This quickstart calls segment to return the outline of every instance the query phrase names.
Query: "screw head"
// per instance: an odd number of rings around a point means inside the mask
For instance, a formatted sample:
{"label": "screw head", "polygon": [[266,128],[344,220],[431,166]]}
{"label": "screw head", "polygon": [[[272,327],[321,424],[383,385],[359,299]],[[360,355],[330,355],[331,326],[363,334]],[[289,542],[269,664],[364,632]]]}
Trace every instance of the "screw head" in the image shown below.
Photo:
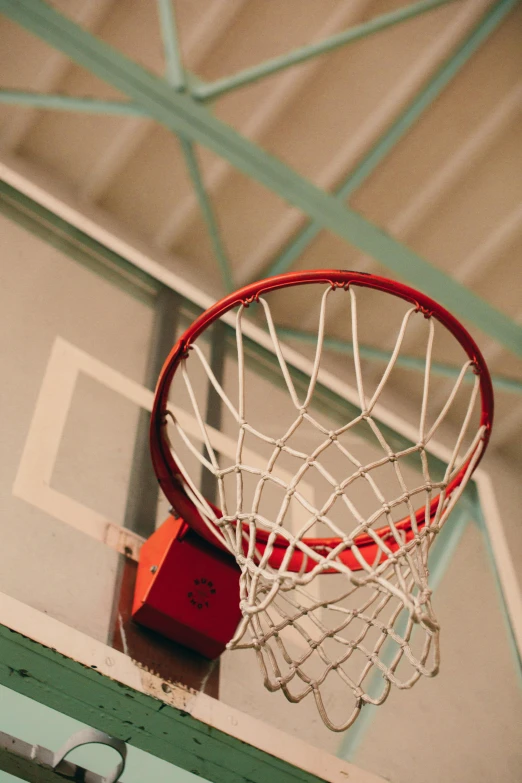
{"label": "screw head", "polygon": [[156,573],[158,569],[158,566],[156,565],[152,565],[150,568],[150,572],[152,573]]}

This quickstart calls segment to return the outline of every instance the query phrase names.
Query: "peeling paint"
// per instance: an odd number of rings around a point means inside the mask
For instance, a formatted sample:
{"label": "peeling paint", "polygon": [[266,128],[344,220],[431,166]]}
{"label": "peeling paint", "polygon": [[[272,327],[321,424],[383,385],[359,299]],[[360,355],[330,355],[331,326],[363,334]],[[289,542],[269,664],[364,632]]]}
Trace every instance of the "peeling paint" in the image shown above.
{"label": "peeling paint", "polygon": [[127,656],[129,653],[126,637],[123,620],[121,614],[121,612],[118,616],[121,637],[124,651],[124,652]]}
{"label": "peeling paint", "polygon": [[[272,729],[202,693],[197,694],[174,683],[168,683],[170,692],[164,693],[165,680],[140,669],[123,654],[1,593],[2,621],[12,627],[0,626],[0,682],[75,719],[132,743],[143,750],[187,770],[197,769],[199,775],[216,783],[263,783],[271,778],[280,783],[340,783],[347,778],[339,772],[354,769],[353,783],[378,783],[379,779],[367,772],[362,775],[348,763],[315,749],[312,755],[307,744]],[[108,656],[115,661],[112,667],[107,664]],[[45,640],[60,648],[57,653]],[[132,736],[128,735],[129,726],[133,728]],[[31,640],[29,632],[38,638]]]}

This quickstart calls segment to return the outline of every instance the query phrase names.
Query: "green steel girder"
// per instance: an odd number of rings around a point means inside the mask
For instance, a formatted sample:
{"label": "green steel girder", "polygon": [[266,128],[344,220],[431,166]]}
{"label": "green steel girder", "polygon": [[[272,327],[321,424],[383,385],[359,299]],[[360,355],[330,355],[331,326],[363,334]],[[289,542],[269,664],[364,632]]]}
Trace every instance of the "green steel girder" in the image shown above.
{"label": "green steel girder", "polygon": [[56,94],[46,94],[15,90],[0,89],[0,103],[24,106],[45,109],[111,115],[136,116],[149,117],[148,112],[143,108],[131,102],[119,101],[111,101],[86,97],[79,97]]}
{"label": "green steel girder", "polygon": [[[500,0],[483,17],[454,53],[447,60],[375,144],[363,157],[335,191],[335,197],[342,201],[349,198],[375,170],[379,164],[393,148],[405,135],[428,107],[435,101],[449,83],[516,4],[510,0]],[[295,234],[276,259],[265,271],[266,277],[279,274],[287,270],[291,265],[308,247],[323,227],[317,222],[312,221]]]}
{"label": "green steel girder", "polygon": [[0,212],[34,235],[40,238],[93,272],[148,306],[153,307],[159,293],[163,288],[163,284],[159,281],[68,222],[6,183],[0,180]]}
{"label": "green steel girder", "polygon": [[[287,54],[270,60],[219,81],[206,83],[183,67],[172,0],[157,0],[166,66],[165,78],[175,89],[182,90],[188,88],[193,97],[204,100],[212,99],[232,89],[258,80],[266,76],[329,52],[370,35],[456,0],[425,0],[383,15],[349,29],[318,43],[302,47]],[[35,93],[12,90],[0,90],[0,102],[32,106],[39,108],[113,114],[146,114],[143,109],[132,104],[87,98]]]}
{"label": "green steel girder", "polygon": [[[212,246],[221,274],[226,293],[234,291],[234,286],[229,262],[211,201],[206,191],[201,174],[196,152],[192,141],[183,134],[179,134],[179,140],[187,169]],[[187,76],[182,63],[175,15],[172,0],[158,0],[158,5],[166,65],[166,80],[176,89],[184,91],[187,87]]]}
{"label": "green steel girder", "polygon": [[[150,307],[154,307],[158,295],[164,288],[163,284],[128,261],[11,186],[0,180],[0,212],[33,234],[72,258],[90,270]],[[278,335],[283,339],[294,340],[316,344],[318,334],[277,326]],[[522,381],[501,375],[492,375],[495,390],[522,394]],[[360,357],[378,363],[387,363],[392,355],[388,352],[368,345],[359,344]],[[351,343],[331,337],[325,337],[324,345],[327,350],[347,355],[353,354],[353,347]],[[420,373],[425,370],[425,361],[417,356],[399,355],[396,361],[397,365]],[[452,365],[433,362],[431,368],[432,374],[455,379],[462,368]],[[191,315],[192,320],[201,311],[197,307]]]}
{"label": "green steel girder", "polygon": [[301,47],[283,55],[271,59],[222,79],[196,86],[192,92],[193,96],[203,100],[214,99],[230,91],[247,85],[288,68],[332,51],[429,11],[457,0],[422,0],[374,18],[366,22],[348,29],[319,42]]}
{"label": "green steel girder", "polygon": [[228,259],[212,204],[205,189],[193,144],[190,140],[180,135],[180,142],[188,171],[193,185],[203,219],[206,225],[214,253],[217,260],[225,290],[228,294],[235,289]]}
{"label": "green steel girder", "polygon": [[[0,0],[0,11],[125,94],[148,112],[149,116],[178,134],[207,147],[230,162],[234,166],[303,211],[313,220],[379,261],[395,274],[436,298],[459,317],[467,319],[515,353],[522,355],[522,328],[506,316],[356,212],[320,189],[287,166],[249,141],[223,122],[219,121],[187,94],[175,92],[169,83],[153,75],[40,0]],[[514,7],[519,0],[501,0],[501,7]]]}
{"label": "green steel girder", "polygon": [[480,530],[495,583],[497,597],[501,606],[505,629],[507,633],[519,684],[522,687],[522,652],[512,620],[512,616],[506,598],[506,593],[502,586],[501,567],[498,559],[495,554],[491,535],[488,531],[488,526],[485,519],[485,510],[481,502],[476,483],[472,480],[470,490],[467,494],[472,505],[473,519]]}
{"label": "green steel girder", "polygon": [[[128,261],[6,183],[0,180],[0,212],[33,234],[72,258],[90,270],[150,307],[154,307],[158,295],[164,288],[163,284]],[[492,380],[496,390],[522,394],[522,380],[493,374]],[[316,344],[317,334],[277,326],[278,335],[283,339],[294,340]],[[388,363],[391,353],[363,344],[359,344],[360,357],[379,363]],[[425,360],[416,356],[398,355],[396,362],[398,366],[420,372],[425,371]],[[348,355],[353,353],[353,344],[331,337],[325,337],[324,346],[328,350]],[[461,368],[454,365],[433,363],[431,367],[432,374],[450,378],[457,378]],[[192,320],[200,311],[197,307],[191,315]]]}
{"label": "green steel girder", "polygon": [[173,8],[171,0],[157,0],[161,31],[163,40],[164,52],[166,67],[166,79],[175,89],[182,90],[186,88],[186,79],[184,69],[182,64],[177,32],[176,22]]}
{"label": "green steel girder", "polygon": [[[317,333],[310,332],[278,326],[277,333],[281,338],[316,345],[317,341]],[[519,394],[522,394],[522,381],[503,375],[491,375],[495,390]],[[392,355],[390,351],[381,350],[369,345],[359,344],[359,357],[378,363],[387,364],[390,360]],[[425,372],[426,366],[426,359],[422,357],[404,354],[398,355],[395,361],[396,366],[409,370],[420,372]],[[326,336],[323,340],[323,345],[326,350],[346,355],[353,356],[353,343],[332,337]],[[462,368],[456,365],[437,362],[431,362],[430,371],[433,376],[457,379],[460,374]],[[473,375],[469,374],[464,377],[464,383],[472,383]]]}

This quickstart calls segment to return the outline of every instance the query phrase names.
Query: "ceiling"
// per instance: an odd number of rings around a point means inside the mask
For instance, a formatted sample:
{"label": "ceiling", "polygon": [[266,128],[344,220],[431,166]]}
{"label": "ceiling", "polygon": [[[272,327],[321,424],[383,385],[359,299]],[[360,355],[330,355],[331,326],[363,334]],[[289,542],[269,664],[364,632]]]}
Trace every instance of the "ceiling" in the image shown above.
{"label": "ceiling", "polygon": [[[165,266],[214,297],[257,278],[292,269],[325,267],[348,268],[395,277],[423,290],[458,314],[477,338],[493,373],[519,381],[518,385],[497,384],[497,422],[492,447],[521,462],[522,320],[522,3],[512,0],[279,0],[173,0],[62,0],[45,5],[38,0],[0,0],[0,161],[67,194],[68,201],[144,244]],[[297,330],[309,329],[304,296],[297,294],[275,306],[278,323]],[[374,319],[372,345],[388,350],[392,348],[385,319]],[[336,337],[335,310],[329,320],[329,335]],[[414,340],[407,346],[413,356],[421,350]]]}

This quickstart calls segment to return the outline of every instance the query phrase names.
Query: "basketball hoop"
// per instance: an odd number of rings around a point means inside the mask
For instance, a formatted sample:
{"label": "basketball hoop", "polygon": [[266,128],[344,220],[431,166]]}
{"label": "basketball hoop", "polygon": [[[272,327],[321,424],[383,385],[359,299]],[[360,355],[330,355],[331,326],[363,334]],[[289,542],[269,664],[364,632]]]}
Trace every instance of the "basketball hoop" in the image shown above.
{"label": "basketball hoop", "polygon": [[[351,725],[365,703],[382,704],[392,685],[409,689],[422,675],[433,676],[439,667],[439,627],[432,608],[428,580],[428,552],[482,456],[488,441],[493,417],[493,396],[490,375],[477,345],[461,324],[437,302],[407,286],[376,276],[344,270],[319,270],[285,274],[251,284],[219,301],[200,316],[180,338],[165,363],[158,382],[151,424],[151,451],[154,468],[163,492],[181,517],[203,538],[234,555],[240,570],[240,603],[242,619],[228,649],[253,648],[256,652],[268,690],[282,690],[291,702],[313,693],[323,722],[332,730],[343,731]],[[277,437],[248,423],[248,391],[245,384],[244,311],[254,302],[261,310],[294,412],[294,420]],[[328,428],[311,412],[321,367],[328,303],[337,289],[347,296],[357,394],[357,412],[334,428]],[[401,450],[391,448],[376,418],[376,407],[395,367],[408,329],[419,319],[427,319],[424,378],[416,441]],[[274,290],[310,284],[320,295],[316,351],[306,393],[300,400],[265,296]],[[402,299],[407,305],[390,358],[373,394],[365,390],[358,334],[358,297],[364,288]],[[236,454],[231,464],[222,464],[214,447],[189,374],[192,364],[211,383],[235,427]],[[211,325],[224,317],[230,326],[234,309],[238,386],[235,404],[214,374],[198,340]],[[466,356],[459,374],[434,420],[429,422],[428,407],[435,328],[449,331]],[[443,476],[432,477],[427,447],[465,392],[466,403]],[[182,377],[199,429],[198,446],[174,411],[176,399],[168,399],[174,377]],[[322,692],[328,678],[334,678],[354,696],[342,719],[331,718]],[[218,499],[216,506],[201,495],[195,479],[184,466],[182,451],[215,477]],[[365,427],[381,454],[370,461],[361,460],[345,440],[359,427]],[[350,496],[361,485],[371,494],[376,509],[365,516]],[[328,488],[318,504],[311,501],[303,487],[312,473]],[[385,498],[376,477],[383,468],[392,472],[399,491]],[[317,434],[316,446],[306,453],[293,442],[304,425]],[[264,464],[249,460],[245,441],[257,440],[270,453]],[[269,487],[280,493],[280,505],[270,518],[263,511],[263,498]],[[413,485],[407,481],[405,466],[410,458],[418,460],[420,477]],[[383,680],[379,696],[371,696],[368,685],[372,671]],[[290,509],[298,507],[302,521],[297,530],[289,524]],[[285,473],[278,469],[282,459],[295,460],[296,469]],[[325,466],[325,457],[333,454],[342,476]],[[309,531],[320,526],[328,535],[312,538]],[[321,594],[323,579],[339,589]],[[341,508],[345,518],[343,527],[335,517]],[[254,483],[248,505],[246,483]]]}

